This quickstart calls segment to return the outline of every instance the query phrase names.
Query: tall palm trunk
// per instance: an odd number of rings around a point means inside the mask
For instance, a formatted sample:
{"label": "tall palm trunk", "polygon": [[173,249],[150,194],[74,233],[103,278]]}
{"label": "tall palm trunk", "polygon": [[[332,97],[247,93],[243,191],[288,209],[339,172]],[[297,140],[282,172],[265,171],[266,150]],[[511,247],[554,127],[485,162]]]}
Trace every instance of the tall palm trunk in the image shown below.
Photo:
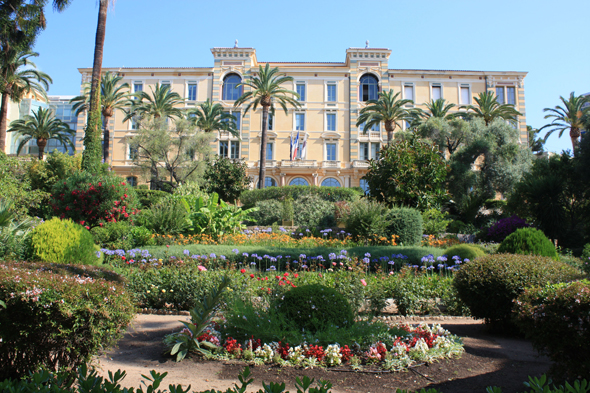
{"label": "tall palm trunk", "polygon": [[99,12],[95,44],[93,70],[91,84],[90,102],[87,126],[85,133],[84,142],[85,149],[83,156],[82,168],[94,173],[98,170],[102,154],[101,141],[101,136],[102,132],[100,125],[101,120],[100,99],[100,79],[102,64],[105,35],[108,4],[108,0],[100,0]]}
{"label": "tall palm trunk", "polygon": [[393,143],[393,136],[394,126],[393,121],[386,121],[384,124],[387,132],[388,144],[389,144]]}
{"label": "tall palm trunk", "polygon": [[47,144],[47,139],[43,138],[38,138],[36,142],[37,142],[38,150],[39,150],[38,153],[39,160],[43,160],[44,154],[45,149]]}
{"label": "tall palm trunk", "polygon": [[262,109],[263,119],[262,123],[261,140],[260,157],[259,180],[258,188],[263,189],[265,185],[266,161],[266,154],[267,136],[268,120],[269,106],[263,104]]}
{"label": "tall palm trunk", "polygon": [[579,138],[581,135],[580,129],[577,127],[571,127],[570,130],[570,136],[572,143],[573,154],[575,157],[579,142]]}
{"label": "tall palm trunk", "polygon": [[0,151],[5,152],[6,147],[7,125],[7,118],[8,104],[10,99],[7,94],[3,94],[2,97],[0,107]]}
{"label": "tall palm trunk", "polygon": [[103,155],[103,159],[105,163],[108,163],[109,156],[110,150],[110,130],[109,126],[110,116],[104,116],[104,136]]}

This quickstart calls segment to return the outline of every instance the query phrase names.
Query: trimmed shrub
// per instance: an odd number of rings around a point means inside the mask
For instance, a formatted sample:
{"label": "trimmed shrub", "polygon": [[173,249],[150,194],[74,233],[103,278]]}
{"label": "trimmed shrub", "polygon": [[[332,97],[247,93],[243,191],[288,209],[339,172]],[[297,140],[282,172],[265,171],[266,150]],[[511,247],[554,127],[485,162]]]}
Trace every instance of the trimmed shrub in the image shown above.
{"label": "trimmed shrub", "polygon": [[423,225],[424,229],[424,234],[433,235],[438,235],[443,233],[446,231],[447,227],[453,220],[447,219],[449,214],[448,212],[443,212],[436,208],[432,208],[422,212]]}
{"label": "trimmed shrub", "polygon": [[257,189],[244,191],[240,196],[240,200],[245,209],[255,206],[256,202],[266,200],[281,200],[290,195],[294,200],[298,199],[304,195],[313,194],[326,201],[332,202],[345,201],[352,201],[363,195],[363,192],[356,188],[327,187],[309,186],[286,186],[282,187],[270,187],[262,189]]}
{"label": "trimmed shrub", "polygon": [[547,354],[555,364],[553,368],[556,374],[574,378],[580,375],[590,375],[590,318],[590,281],[584,280],[578,282],[554,284],[539,288],[528,288],[519,296],[514,308],[516,324],[532,343],[534,347],[542,353]]}
{"label": "trimmed shrub", "polygon": [[330,326],[342,327],[352,325],[354,321],[354,315],[351,306],[344,296],[334,289],[318,284],[298,286],[286,292],[282,298],[276,303],[277,310],[281,313],[290,321],[294,322],[299,328],[312,331],[317,331]]}
{"label": "trimmed shrub", "polygon": [[138,204],[141,209],[148,208],[159,203],[161,201],[171,195],[167,192],[158,190],[140,189],[136,188],[135,191],[137,195],[138,200]]}
{"label": "trimmed shrub", "polygon": [[320,227],[330,227],[335,226],[334,207],[333,202],[326,201],[316,194],[308,194],[300,197],[294,202],[295,220],[295,225],[301,227],[307,227],[311,228]]}
{"label": "trimmed shrub", "polygon": [[132,226],[131,229],[131,236],[133,240],[134,247],[152,246],[156,243],[152,232],[147,228],[143,226]]}
{"label": "trimmed shrub", "polygon": [[[128,295],[116,276],[110,281],[91,277],[95,271],[90,269],[90,275],[58,274],[65,271],[58,266],[45,264],[1,263],[0,268],[0,298],[7,306],[0,308],[0,380],[7,378],[22,378],[42,365],[50,370],[65,369],[70,371],[82,364],[91,360],[92,356],[121,336],[123,331],[134,316],[134,308]],[[76,274],[83,274],[84,270],[76,269]],[[96,275],[106,275],[101,271],[96,271]]]}
{"label": "trimmed shrub", "polygon": [[269,226],[276,222],[280,225],[282,222],[282,203],[277,200],[268,200],[264,201],[258,201],[255,206],[260,209],[249,214],[248,225],[254,225]]}
{"label": "trimmed shrub", "polygon": [[387,228],[388,235],[396,235],[400,238],[397,239],[398,244],[409,245],[419,244],[421,242],[423,233],[423,222],[421,214],[417,209],[403,207],[399,208],[392,208],[387,215],[387,219],[390,221]]}
{"label": "trimmed shrub", "polygon": [[458,244],[460,245],[451,246],[445,250],[445,254],[450,258],[454,256],[460,256],[462,261],[463,260],[467,259],[471,261],[486,254],[484,250],[474,245],[464,244]]}
{"label": "trimmed shrub", "polygon": [[105,175],[98,175],[85,172],[79,172],[61,182],[56,183],[52,189],[52,200],[50,204],[55,214],[61,218],[69,218],[78,223],[85,226],[89,229],[102,223],[125,220],[132,221],[132,216],[136,214],[136,197],[135,190],[127,184],[125,180],[117,176],[109,174]]}
{"label": "trimmed shrub", "polygon": [[134,244],[131,234],[132,225],[125,221],[121,221],[115,222],[106,223],[101,226],[92,228],[90,232],[93,236],[94,242],[103,248],[112,249],[128,249],[133,248]]}
{"label": "trimmed shrub", "polygon": [[582,274],[576,269],[547,257],[505,254],[485,255],[469,263],[463,265],[456,275],[454,283],[461,299],[469,308],[474,317],[483,319],[494,328],[503,329],[511,327],[510,320],[514,300],[528,287],[544,285],[548,282],[555,283],[580,278]]}
{"label": "trimmed shrub", "polygon": [[39,260],[46,262],[66,264],[75,264],[90,265],[100,263],[96,253],[99,248],[94,243],[94,239],[91,233],[83,227],[69,220],[64,220],[54,217],[54,218],[41,224],[34,229],[31,236],[31,240],[33,252],[33,258]]}
{"label": "trimmed shrub", "polygon": [[387,228],[390,223],[388,214],[389,210],[387,206],[379,202],[373,201],[366,199],[361,199],[350,204],[348,214],[343,216],[347,232],[351,234],[356,239],[366,239],[375,235],[387,237]]}
{"label": "trimmed shrub", "polygon": [[494,242],[500,243],[509,235],[521,228],[529,227],[525,220],[515,215],[510,217],[502,219],[493,224],[488,230],[487,235],[488,239]]}
{"label": "trimmed shrub", "polygon": [[557,260],[558,256],[556,249],[552,242],[546,237],[542,231],[532,228],[521,228],[510,235],[503,241],[498,249],[498,253],[507,253],[529,255],[547,256]]}

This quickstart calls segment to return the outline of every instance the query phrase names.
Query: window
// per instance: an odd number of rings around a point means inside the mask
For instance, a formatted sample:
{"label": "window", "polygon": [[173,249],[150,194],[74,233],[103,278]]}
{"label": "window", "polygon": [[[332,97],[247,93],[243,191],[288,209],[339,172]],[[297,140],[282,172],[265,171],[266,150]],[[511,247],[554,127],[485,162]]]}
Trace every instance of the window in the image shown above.
{"label": "window", "polygon": [[238,99],[242,94],[242,86],[236,86],[241,83],[241,77],[236,74],[228,74],[224,79],[222,97],[223,100],[229,100],[234,101]]}
{"label": "window", "polygon": [[340,185],[339,181],[333,178],[328,178],[324,180],[323,180],[321,184],[321,186],[326,187],[340,187]]}
{"label": "window", "polygon": [[187,85],[187,99],[190,101],[196,101],[197,97],[197,86],[196,82],[189,81]]}
{"label": "window", "polygon": [[363,160],[368,160],[370,159],[369,150],[369,143],[363,142],[361,143],[360,144],[360,159]]}
{"label": "window", "polygon": [[379,158],[380,144],[378,143],[371,143],[371,158],[373,159],[377,159]]}
{"label": "window", "polygon": [[414,101],[414,88],[413,84],[404,84],[404,99],[408,99]]}
{"label": "window", "polygon": [[306,101],[306,87],[305,83],[301,82],[297,82],[296,85],[296,91],[299,96],[299,101],[304,102]]}
{"label": "window", "polygon": [[296,113],[295,116],[295,130],[298,131],[304,131],[305,129],[305,114],[303,113]]}
{"label": "window", "polygon": [[506,90],[507,98],[507,104],[514,105],[516,105],[516,102],[515,87],[507,87],[507,92]]}
{"label": "window", "polygon": [[360,188],[364,191],[365,195],[368,195],[369,193],[369,188],[368,181],[365,179],[361,179],[360,182]]}
{"label": "window", "polygon": [[329,161],[336,161],[337,159],[337,144],[335,143],[326,143],[326,160]]}
{"label": "window", "polygon": [[336,131],[336,114],[334,113],[327,113],[326,116],[326,130],[329,131]]}
{"label": "window", "polygon": [[[143,82],[141,81],[137,81],[133,82],[133,93],[136,94],[142,91],[143,91]],[[133,97],[133,99],[138,99],[137,95],[136,97]],[[131,129],[135,129],[137,128],[133,128]]]}
{"label": "window", "polygon": [[504,87],[496,87],[496,99],[499,104],[505,104],[504,89]]}
{"label": "window", "polygon": [[233,159],[239,159],[240,157],[240,152],[239,150],[240,146],[238,141],[231,141],[230,146],[230,158]]}
{"label": "window", "polygon": [[310,184],[306,181],[306,180],[300,177],[294,179],[288,184],[292,186],[296,185],[307,186]]}
{"label": "window", "polygon": [[337,100],[337,93],[336,84],[334,83],[331,83],[327,84],[327,96],[326,100],[329,102],[336,102]]}
{"label": "window", "polygon": [[273,160],[273,144],[272,142],[268,142],[266,148],[266,159],[269,160]]}
{"label": "window", "polygon": [[431,98],[434,102],[435,101],[442,98],[442,85],[440,84],[432,84],[431,89]]}
{"label": "window", "polygon": [[138,149],[133,147],[130,145],[128,145],[128,152],[127,159],[133,161],[137,159],[138,155]]}
{"label": "window", "polygon": [[228,157],[228,141],[220,141],[219,144],[219,156],[224,157]]}
{"label": "window", "polygon": [[[373,124],[369,130],[370,131],[380,131],[380,124],[378,123],[374,124]],[[359,126],[359,130],[362,132],[364,132],[365,123],[361,123]]]}
{"label": "window", "polygon": [[359,97],[361,101],[376,100],[378,99],[378,95],[379,89],[378,79],[374,76],[370,74],[365,74],[367,75],[362,76],[360,80],[360,97]]}
{"label": "window", "polygon": [[265,177],[265,188],[268,187],[276,187],[276,181],[271,177]]}
{"label": "window", "polygon": [[139,121],[138,123],[136,116],[132,117],[130,121],[131,125],[131,130],[137,130],[139,127]]}
{"label": "window", "polygon": [[[237,111],[235,112],[224,112],[226,113],[234,116],[235,117],[235,121],[234,123],[236,127],[236,128],[239,132],[241,128],[241,112]],[[227,121],[229,121],[229,119],[224,120]]]}
{"label": "window", "polygon": [[273,130],[273,126],[274,120],[272,115],[269,111],[268,115],[267,128],[268,131],[272,131]]}
{"label": "window", "polygon": [[137,177],[133,176],[130,176],[125,179],[130,186],[135,187],[137,186]]}
{"label": "window", "polygon": [[471,104],[471,100],[470,87],[469,85],[461,85],[460,88],[460,103],[464,105],[468,105]]}

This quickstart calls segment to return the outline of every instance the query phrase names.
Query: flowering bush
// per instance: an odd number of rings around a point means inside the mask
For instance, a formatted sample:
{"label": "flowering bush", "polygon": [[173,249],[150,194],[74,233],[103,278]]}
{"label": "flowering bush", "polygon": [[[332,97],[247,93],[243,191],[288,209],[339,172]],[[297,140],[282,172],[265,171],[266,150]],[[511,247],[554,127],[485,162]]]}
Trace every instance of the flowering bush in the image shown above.
{"label": "flowering bush", "polygon": [[101,275],[114,280],[120,280],[119,276],[89,267],[75,270],[81,275],[70,274],[62,265],[0,263],[0,300],[6,304],[6,309],[0,306],[0,379],[24,377],[41,365],[53,371],[62,368],[72,370],[88,360],[102,348],[121,336],[124,330],[133,317],[134,309],[131,300],[121,284],[96,277]]}
{"label": "flowering bush", "polygon": [[559,374],[575,378],[579,375],[590,375],[590,312],[590,281],[584,280],[578,282],[564,283],[549,285],[543,287],[526,289],[518,298],[515,303],[515,313],[517,324],[539,351],[546,354],[555,362],[554,371]]}
{"label": "flowering bush", "polygon": [[132,217],[137,213],[136,204],[136,197],[134,189],[127,184],[124,179],[113,175],[97,175],[84,172],[79,172],[61,182],[56,183],[52,189],[52,199],[49,205],[53,208],[54,214],[62,218],[69,218],[89,229],[107,222],[116,222],[122,220],[132,221]]}
{"label": "flowering bush", "polygon": [[518,229],[531,226],[525,222],[525,220],[515,215],[507,218],[502,219],[498,221],[488,229],[488,233],[487,235],[490,240],[497,243],[501,243],[506,237],[514,232]]}

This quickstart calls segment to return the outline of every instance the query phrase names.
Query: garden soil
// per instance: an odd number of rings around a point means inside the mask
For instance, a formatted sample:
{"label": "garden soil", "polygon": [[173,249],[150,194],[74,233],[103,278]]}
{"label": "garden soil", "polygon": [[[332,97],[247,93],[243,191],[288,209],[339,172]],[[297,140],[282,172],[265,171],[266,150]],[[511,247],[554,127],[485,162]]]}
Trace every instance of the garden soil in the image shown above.
{"label": "garden soil", "polygon": [[[409,371],[388,373],[359,373],[343,367],[336,372],[319,368],[309,369],[268,366],[250,366],[255,381],[247,391],[259,391],[262,382],[286,382],[288,391],[295,392],[294,382],[296,377],[306,375],[311,378],[328,380],[333,384],[332,393],[355,392],[372,393],[393,392],[398,388],[414,391],[424,387],[436,388],[445,393],[480,392],[484,393],[487,386],[499,386],[506,393],[523,391],[529,375],[538,376],[547,372],[551,364],[548,358],[539,356],[527,340],[502,337],[488,333],[481,321],[463,318],[441,320],[425,320],[426,324],[439,323],[454,334],[463,337],[465,352],[461,358],[446,360],[413,368]],[[128,387],[141,386],[142,374],[149,375],[150,370],[169,373],[163,383],[163,388],[171,384],[191,385],[191,391],[200,391],[210,389],[226,390],[238,382],[237,377],[245,365],[237,362],[209,361],[193,357],[178,363],[171,356],[166,356],[162,338],[167,334],[180,330],[183,326],[178,320],[189,320],[186,316],[139,314],[123,337],[113,349],[97,358],[98,366],[102,375],[108,375],[108,371],[125,370],[128,374],[121,385]]]}

